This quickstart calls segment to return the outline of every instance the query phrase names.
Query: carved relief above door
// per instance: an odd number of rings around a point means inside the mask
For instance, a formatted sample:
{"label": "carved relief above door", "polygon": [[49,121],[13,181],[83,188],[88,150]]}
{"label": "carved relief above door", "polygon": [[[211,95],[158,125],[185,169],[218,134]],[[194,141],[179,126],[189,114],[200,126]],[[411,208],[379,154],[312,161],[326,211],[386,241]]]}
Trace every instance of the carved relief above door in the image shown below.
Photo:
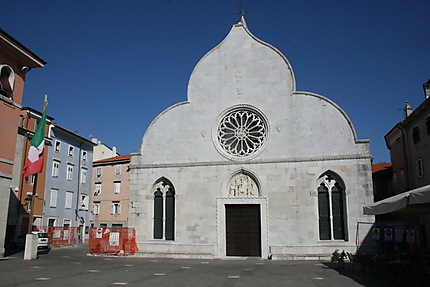
{"label": "carved relief above door", "polygon": [[245,174],[238,174],[232,178],[229,184],[229,188],[228,197],[248,198],[249,197],[257,197],[259,196],[258,187],[257,183],[249,176]]}

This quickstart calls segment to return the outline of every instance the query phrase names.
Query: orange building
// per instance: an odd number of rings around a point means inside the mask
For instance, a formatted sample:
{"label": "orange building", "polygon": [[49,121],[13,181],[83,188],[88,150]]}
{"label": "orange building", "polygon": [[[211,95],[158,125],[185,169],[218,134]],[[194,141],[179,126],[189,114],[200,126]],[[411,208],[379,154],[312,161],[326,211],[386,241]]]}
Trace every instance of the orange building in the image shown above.
{"label": "orange building", "polygon": [[0,192],[2,200],[0,202],[0,257],[4,257],[4,247],[6,239],[7,219],[9,201],[9,197],[18,187],[13,185],[12,180],[17,134],[23,95],[24,85],[27,72],[33,68],[40,68],[44,66],[46,62],[4,31],[0,29],[0,115],[1,119],[0,124],[0,136],[1,140],[0,149]]}
{"label": "orange building", "polygon": [[108,227],[119,228],[128,226],[129,202],[130,183],[129,180],[129,168],[131,155],[122,155],[93,162],[93,193],[91,198],[92,204],[92,227],[101,227],[106,228]]}

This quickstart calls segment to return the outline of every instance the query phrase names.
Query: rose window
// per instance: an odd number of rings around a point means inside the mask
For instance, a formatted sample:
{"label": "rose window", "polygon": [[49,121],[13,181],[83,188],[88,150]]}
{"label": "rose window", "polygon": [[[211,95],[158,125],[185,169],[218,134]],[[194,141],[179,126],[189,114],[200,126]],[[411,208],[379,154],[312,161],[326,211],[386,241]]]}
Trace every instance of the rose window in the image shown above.
{"label": "rose window", "polygon": [[249,110],[235,110],[226,114],[222,119],[218,127],[217,133],[218,141],[224,151],[232,155],[240,157],[246,157],[256,152],[265,142],[267,135],[267,125],[264,119],[258,114]]}

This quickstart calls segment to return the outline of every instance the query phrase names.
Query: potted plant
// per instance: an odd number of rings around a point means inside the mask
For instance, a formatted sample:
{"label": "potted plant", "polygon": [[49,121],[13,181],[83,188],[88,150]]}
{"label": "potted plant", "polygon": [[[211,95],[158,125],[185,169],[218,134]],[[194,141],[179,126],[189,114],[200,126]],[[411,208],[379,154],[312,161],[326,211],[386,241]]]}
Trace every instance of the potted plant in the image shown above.
{"label": "potted plant", "polygon": [[337,269],[342,270],[345,268],[345,263],[344,259],[346,258],[346,254],[343,250],[340,254],[339,251],[339,249],[334,249],[336,250],[332,253],[331,260],[332,263],[336,263],[337,265]]}

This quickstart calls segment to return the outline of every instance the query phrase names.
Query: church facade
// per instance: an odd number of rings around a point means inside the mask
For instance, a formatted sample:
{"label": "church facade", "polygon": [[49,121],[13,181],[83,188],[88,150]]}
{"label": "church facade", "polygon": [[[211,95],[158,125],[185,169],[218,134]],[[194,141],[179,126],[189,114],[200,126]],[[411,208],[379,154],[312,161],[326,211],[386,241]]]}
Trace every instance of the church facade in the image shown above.
{"label": "church facade", "polygon": [[195,258],[224,258],[232,256],[253,256],[276,259],[302,259],[327,257],[336,249],[354,252],[368,231],[362,230],[357,234],[357,222],[374,222],[374,217],[363,215],[362,206],[373,202],[369,140],[358,140],[351,121],[340,107],[325,97],[313,93],[296,91],[293,70],[285,56],[275,48],[252,35],[243,19],[233,26],[227,37],[200,60],[189,79],[187,101],[174,105],[158,115],[148,128],[143,137],[140,153],[132,156],[130,168],[130,202],[129,227],[135,227],[140,256],[151,257]]}

